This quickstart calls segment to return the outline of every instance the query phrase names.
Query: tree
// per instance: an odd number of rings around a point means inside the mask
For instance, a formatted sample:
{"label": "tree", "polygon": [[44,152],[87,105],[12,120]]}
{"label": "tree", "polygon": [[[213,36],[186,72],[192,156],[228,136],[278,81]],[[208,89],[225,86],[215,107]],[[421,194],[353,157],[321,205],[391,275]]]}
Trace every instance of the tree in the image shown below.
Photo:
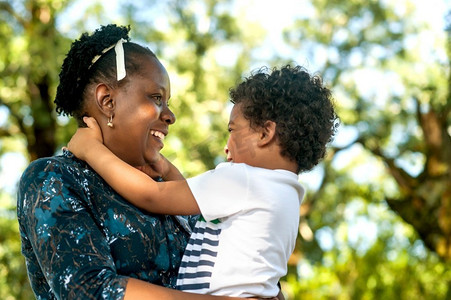
{"label": "tree", "polygon": [[[340,106],[340,115],[344,126],[352,127],[357,135],[350,145],[334,149],[335,154],[357,143],[386,165],[387,174],[397,183],[397,193],[385,193],[385,199],[390,207],[417,231],[426,246],[446,260],[451,260],[451,138],[449,134],[451,101],[449,90],[450,82],[450,59],[445,59],[440,51],[444,49],[444,40],[429,40],[437,44],[438,48],[421,49],[423,38],[427,35],[437,36],[425,24],[416,23],[415,8],[409,1],[402,3],[405,13],[398,13],[395,9],[395,3],[356,1],[349,2],[333,1],[312,1],[318,14],[313,18],[299,20],[295,30],[287,32],[287,39],[293,44],[300,45],[310,51],[325,53],[323,73],[336,89],[338,96],[348,102]],[[419,171],[407,167],[411,161],[422,166]],[[378,84],[377,80],[385,78],[390,81],[388,85]],[[362,77],[372,80],[373,86],[366,85]],[[423,57],[423,50],[429,52]]]}
{"label": "tree", "polygon": [[[5,67],[1,73],[3,80],[1,86],[0,105],[8,110],[9,122],[1,128],[0,137],[3,141],[7,137],[15,137],[19,134],[25,140],[26,152],[31,160],[52,155],[59,144],[57,136],[57,129],[58,125],[53,103],[58,73],[58,69],[62,62],[64,51],[68,46],[69,40],[61,36],[55,26],[55,17],[58,12],[64,9],[69,2],[53,1],[26,1],[13,3],[0,1],[0,12],[6,21],[1,26],[1,39],[7,42],[0,52],[0,57]],[[7,148],[3,148],[2,152],[10,150]]]}
{"label": "tree", "polygon": [[[448,270],[451,260],[450,191],[451,187],[450,88],[450,31],[448,26],[448,56],[446,56],[446,39],[445,30],[441,33],[433,32],[427,24],[418,21],[418,11],[410,1],[385,2],[381,1],[318,1],[312,1],[312,15],[299,19],[285,34],[286,41],[321,67],[321,73],[334,89],[342,125],[340,129],[352,136],[347,144],[335,145],[323,166],[324,174],[317,193],[306,198],[301,209],[307,233],[311,230],[312,234],[302,234],[298,247],[299,262],[304,262],[303,255],[307,257],[314,274],[305,286],[300,283],[294,284],[301,296],[312,295],[312,283],[318,292],[314,299],[345,295],[344,299],[371,297],[389,299],[448,299],[451,295],[451,278]],[[369,231],[357,237],[351,235],[355,230],[346,218],[356,205],[360,207],[357,217],[363,217],[362,228],[374,224],[377,237],[372,239]],[[399,223],[397,215],[408,225],[402,225],[405,241],[392,236]],[[375,218],[372,214],[376,208],[396,215],[364,223]],[[325,282],[313,282],[324,273],[328,274],[327,287],[335,286],[336,290],[321,291]],[[330,246],[319,245],[324,234],[332,240]],[[396,287],[389,282],[390,274],[396,274]],[[435,268],[440,269],[441,276],[430,271]],[[343,157],[347,157],[348,163],[342,163]],[[412,260],[424,265],[422,269]],[[294,270],[295,277],[303,275]],[[435,284],[430,282],[430,278],[436,278]],[[354,157],[346,156],[350,151]],[[387,232],[388,223],[392,229]]]}

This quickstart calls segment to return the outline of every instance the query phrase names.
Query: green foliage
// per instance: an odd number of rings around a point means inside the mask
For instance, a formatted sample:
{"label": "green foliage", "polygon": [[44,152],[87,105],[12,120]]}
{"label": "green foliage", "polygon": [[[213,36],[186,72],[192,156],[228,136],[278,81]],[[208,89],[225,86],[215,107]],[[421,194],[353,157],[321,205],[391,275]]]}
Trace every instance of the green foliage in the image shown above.
{"label": "green foliage", "polygon": [[[371,196],[367,193],[372,189],[369,185],[361,184],[360,195],[345,202],[342,198],[333,198],[338,191],[329,187],[324,187],[325,193],[320,199],[335,201],[335,210],[331,210],[326,203],[317,206],[326,206],[325,210],[314,209],[308,219],[317,243],[317,252],[321,252],[321,256],[306,255],[312,251],[311,244],[300,236],[300,244],[298,248],[304,256],[299,259],[296,270],[291,271],[283,282],[287,299],[448,299],[450,291],[451,274],[450,264],[442,261],[437,255],[425,248],[412,226],[406,224],[382,201],[377,199],[380,195]],[[307,204],[312,198],[309,194]]]}
{"label": "green foliage", "polygon": [[63,60],[65,51],[70,43],[70,39],[65,38],[55,28],[55,18],[71,1],[29,1],[0,2],[0,17],[8,21],[0,24],[0,36],[5,46],[0,51],[0,62],[4,67],[0,69],[0,107],[8,112],[8,123],[0,125],[0,142],[6,137],[22,138],[26,140],[26,150],[23,154],[33,160],[39,157],[52,155],[56,149],[63,141],[57,139],[57,124],[53,101],[58,79],[59,68]]}
{"label": "green foliage", "polygon": [[[372,181],[372,190],[384,192],[382,199],[406,222],[412,225],[427,247],[446,260],[451,261],[451,218],[451,183],[450,179],[451,149],[450,124],[451,98],[449,94],[450,62],[446,55],[446,39],[451,37],[444,30],[434,31],[420,17],[419,8],[411,1],[319,1],[312,1],[313,8],[311,16],[298,19],[291,29],[285,31],[286,41],[309,55],[311,60],[322,67],[325,80],[332,84],[337,101],[338,112],[344,127],[353,132],[353,138],[345,145],[341,145],[333,151],[336,156],[342,151],[350,151],[350,145],[363,147],[368,154],[383,164],[379,171],[393,180],[390,193],[385,190],[386,179],[378,178]],[[349,180],[364,179],[374,174],[374,163],[369,163],[366,169],[362,168],[363,161],[355,161],[354,165],[349,164],[342,175],[326,178],[336,185],[337,193],[331,196],[341,198],[342,184],[349,185]],[[357,194],[359,189],[352,188],[344,191],[351,198]],[[334,208],[328,205],[324,210],[329,211]],[[361,199],[371,199],[366,194]],[[349,179],[348,173],[354,173]]]}
{"label": "green foliage", "polygon": [[21,254],[21,247],[19,235],[18,225],[16,217],[15,207],[11,204],[12,202],[11,196],[0,192],[0,232],[2,233],[0,236],[0,298],[5,300],[20,299],[32,299],[34,296],[29,283],[25,266],[25,262],[24,258]]}
{"label": "green foliage", "polygon": [[[151,43],[151,47],[163,61],[170,74],[173,94],[169,104],[177,117],[176,124],[171,127],[163,153],[189,177],[212,168],[220,161],[224,160],[223,149],[227,138],[228,106],[228,89],[234,85],[248,69],[250,62],[248,50],[256,46],[256,38],[248,38],[247,23],[236,19],[228,13],[230,1],[208,1],[202,2],[168,1],[169,10],[161,9],[167,17],[167,28],[161,29],[152,26],[152,18],[138,20],[134,17],[140,9],[144,9],[139,3],[127,4],[129,18],[126,23],[132,24],[134,38]],[[235,61],[230,65],[219,59],[221,53],[233,46],[237,48]]]}
{"label": "green foliage", "polygon": [[289,274],[284,282],[283,289],[289,299],[400,299],[449,299],[449,282],[451,278],[449,265],[440,261],[436,254],[427,253],[418,258],[415,253],[410,253],[403,248],[392,249],[389,255],[380,255],[386,251],[386,243],[390,243],[390,238],[379,239],[363,256],[354,249],[346,247],[327,253],[322,263],[311,264],[307,261],[302,261],[300,270],[308,274],[298,278],[293,274]]}

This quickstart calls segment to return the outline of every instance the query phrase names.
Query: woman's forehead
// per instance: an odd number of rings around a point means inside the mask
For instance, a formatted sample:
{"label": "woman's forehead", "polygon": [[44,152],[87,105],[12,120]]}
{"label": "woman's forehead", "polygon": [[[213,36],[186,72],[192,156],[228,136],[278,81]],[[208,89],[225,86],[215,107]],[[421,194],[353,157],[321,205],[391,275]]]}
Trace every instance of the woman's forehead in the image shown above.
{"label": "woman's forehead", "polygon": [[143,80],[147,82],[147,84],[151,85],[156,88],[167,90],[171,89],[170,88],[170,81],[169,76],[166,70],[162,64],[155,58],[150,57],[146,60],[143,60],[140,66],[140,71],[136,74],[130,76],[130,82],[133,84],[134,80],[141,81]]}

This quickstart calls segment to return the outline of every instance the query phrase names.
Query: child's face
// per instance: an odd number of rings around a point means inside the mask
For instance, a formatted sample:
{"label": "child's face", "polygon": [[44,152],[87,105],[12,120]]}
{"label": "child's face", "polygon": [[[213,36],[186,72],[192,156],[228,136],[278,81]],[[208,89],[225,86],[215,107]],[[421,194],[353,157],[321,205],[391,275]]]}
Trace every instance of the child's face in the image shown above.
{"label": "child's face", "polygon": [[244,118],[241,108],[242,104],[240,103],[233,106],[231,113],[228,127],[229,131],[229,136],[225,150],[228,162],[243,163],[253,166],[256,159],[257,144],[259,133],[251,128],[249,120]]}

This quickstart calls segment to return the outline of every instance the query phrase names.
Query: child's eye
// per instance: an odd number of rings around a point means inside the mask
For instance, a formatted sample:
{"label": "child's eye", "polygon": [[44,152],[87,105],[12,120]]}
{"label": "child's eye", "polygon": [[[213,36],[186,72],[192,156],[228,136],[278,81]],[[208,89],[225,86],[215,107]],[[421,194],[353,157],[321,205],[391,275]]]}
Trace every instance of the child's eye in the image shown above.
{"label": "child's eye", "polygon": [[232,128],[228,127],[228,131],[229,133],[232,132]]}

